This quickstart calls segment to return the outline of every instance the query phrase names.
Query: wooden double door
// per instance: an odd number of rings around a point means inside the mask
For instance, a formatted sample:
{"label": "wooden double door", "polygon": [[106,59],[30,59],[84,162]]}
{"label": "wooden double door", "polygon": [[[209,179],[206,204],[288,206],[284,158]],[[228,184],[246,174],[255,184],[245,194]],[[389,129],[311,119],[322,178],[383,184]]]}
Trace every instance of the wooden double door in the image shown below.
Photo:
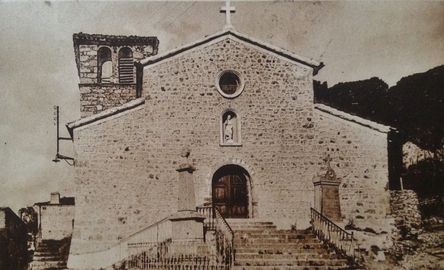
{"label": "wooden double door", "polygon": [[212,193],[213,199],[213,206],[218,208],[221,214],[225,218],[248,218],[248,196],[247,183],[245,175],[234,170],[230,171],[217,175],[213,181]]}

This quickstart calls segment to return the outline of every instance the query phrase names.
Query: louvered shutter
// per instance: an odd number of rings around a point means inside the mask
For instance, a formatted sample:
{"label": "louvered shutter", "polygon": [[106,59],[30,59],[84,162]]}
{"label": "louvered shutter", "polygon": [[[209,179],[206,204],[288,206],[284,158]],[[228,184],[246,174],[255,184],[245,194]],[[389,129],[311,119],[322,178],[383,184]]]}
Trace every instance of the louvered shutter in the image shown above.
{"label": "louvered shutter", "polygon": [[119,82],[122,83],[133,83],[134,79],[134,67],[133,58],[131,57],[121,57],[119,60]]}

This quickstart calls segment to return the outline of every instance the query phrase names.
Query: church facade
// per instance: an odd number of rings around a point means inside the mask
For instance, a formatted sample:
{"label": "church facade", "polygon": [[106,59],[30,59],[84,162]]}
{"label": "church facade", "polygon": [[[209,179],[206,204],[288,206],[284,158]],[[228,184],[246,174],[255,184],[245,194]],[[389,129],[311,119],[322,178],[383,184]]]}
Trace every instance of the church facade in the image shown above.
{"label": "church facade", "polygon": [[[73,35],[80,80],[82,118],[67,125],[73,139],[76,153],[75,161],[76,179],[76,208],[74,230],[70,253],[78,255],[98,252],[118,243],[122,239],[177,211],[178,174],[176,170],[185,159],[197,169],[193,174],[196,206],[211,205],[217,207],[225,218],[239,218],[272,221],[281,228],[306,228],[310,226],[310,208],[315,206],[314,178],[331,167],[340,181],[339,190],[341,220],[383,220],[389,215],[388,166],[388,140],[389,128],[313,102],[313,77],[323,65],[231,30],[227,29],[186,46],[157,55],[158,40],[154,38],[103,36],[80,34]],[[120,58],[129,58],[136,63],[135,68],[128,68]],[[187,158],[180,154],[186,151]]]}

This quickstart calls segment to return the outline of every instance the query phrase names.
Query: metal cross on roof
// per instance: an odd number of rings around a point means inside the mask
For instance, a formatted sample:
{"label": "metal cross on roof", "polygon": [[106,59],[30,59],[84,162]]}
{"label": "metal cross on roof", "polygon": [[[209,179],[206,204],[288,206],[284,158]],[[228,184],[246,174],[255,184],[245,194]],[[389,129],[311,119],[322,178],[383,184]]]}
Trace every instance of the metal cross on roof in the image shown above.
{"label": "metal cross on roof", "polygon": [[231,23],[231,13],[233,13],[236,11],[234,6],[230,6],[230,0],[226,0],[225,2],[225,6],[221,7],[220,11],[221,13],[225,13],[226,17],[226,22],[224,28],[225,29],[229,29],[233,28],[233,27]]}

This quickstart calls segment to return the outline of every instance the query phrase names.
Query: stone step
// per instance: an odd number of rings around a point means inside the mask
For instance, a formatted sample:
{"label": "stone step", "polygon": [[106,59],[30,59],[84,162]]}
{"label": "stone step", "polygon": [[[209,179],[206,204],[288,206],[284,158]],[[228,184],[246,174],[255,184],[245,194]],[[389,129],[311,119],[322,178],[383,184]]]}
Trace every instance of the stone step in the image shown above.
{"label": "stone step", "polygon": [[268,230],[267,229],[263,230],[247,230],[240,229],[236,230],[236,233],[240,233],[247,234],[255,236],[272,235],[292,235],[304,237],[316,237],[311,233],[303,232],[299,231],[283,230],[278,230],[274,229]]}
{"label": "stone step", "polygon": [[253,236],[246,234],[235,234],[234,240],[237,241],[243,241],[252,240],[250,241],[259,240],[270,240],[272,241],[277,240],[288,241],[307,242],[315,242],[319,241],[316,238],[296,235],[277,235],[279,234],[273,235]]}
{"label": "stone step", "polygon": [[234,242],[235,246],[240,245],[249,245],[253,244],[258,245],[262,245],[271,244],[269,245],[278,244],[292,243],[311,244],[320,243],[314,239],[300,240],[295,239],[291,240],[292,239],[272,238],[265,238],[267,239],[259,238],[255,238],[251,239],[247,238],[245,239],[234,239]]}
{"label": "stone step", "polygon": [[32,261],[30,264],[31,269],[45,269],[53,267],[54,268],[62,267],[66,267],[66,262],[62,261]]}
{"label": "stone step", "polygon": [[68,251],[70,239],[67,238],[62,240],[44,240],[38,244],[36,249],[33,254],[33,260],[29,264],[29,270],[63,270],[67,269],[66,256],[69,254],[61,254],[63,253],[67,253]]}
{"label": "stone step", "polygon": [[273,254],[279,255],[280,254],[305,254],[310,253],[327,254],[331,254],[333,253],[325,249],[317,248],[293,248],[295,247],[289,248],[279,248],[257,247],[252,247],[250,248],[236,248],[236,254]]}
{"label": "stone step", "polygon": [[35,257],[46,256],[50,256],[56,254],[58,254],[58,251],[43,251],[35,250],[33,256]]}
{"label": "stone step", "polygon": [[280,254],[266,254],[248,253],[244,253],[240,254],[236,253],[236,260],[256,260],[268,259],[291,260],[306,260],[329,259],[336,259],[337,257],[333,254],[326,253],[308,252],[310,253]]}
{"label": "stone step", "polygon": [[39,256],[34,255],[33,257],[33,261],[61,261],[62,259],[60,255],[56,254],[49,254],[51,255]]}
{"label": "stone step", "polygon": [[64,242],[60,240],[44,240],[40,242],[39,241],[39,246],[42,245],[60,245]]}
{"label": "stone step", "polygon": [[241,225],[237,226],[231,226],[230,224],[230,226],[233,231],[244,230],[267,230],[273,229],[271,230],[276,230],[277,227],[274,225],[253,225],[245,226]]}
{"label": "stone step", "polygon": [[60,245],[40,245],[35,249],[41,249],[54,250],[58,249],[62,246]]}
{"label": "stone step", "polygon": [[347,266],[347,260],[343,259],[311,259],[307,260],[287,259],[269,259],[251,260],[237,259],[236,257],[235,265],[238,266],[339,266],[344,267],[342,266]]}
{"label": "stone step", "polygon": [[251,221],[227,220],[227,222],[230,226],[270,226],[270,225],[274,226],[274,224],[273,222],[265,221]]}
{"label": "stone step", "polygon": [[347,266],[233,266],[232,269],[235,270],[336,270],[349,269],[349,267]]}
{"label": "stone step", "polygon": [[266,251],[270,252],[275,251],[274,254],[278,254],[284,251],[290,251],[293,255],[295,251],[296,252],[300,252],[325,251],[330,253],[331,252],[322,245],[323,244],[317,243],[310,244],[288,243],[279,243],[281,244],[267,245],[249,245],[235,246],[236,252],[241,253],[265,253]]}
{"label": "stone step", "polygon": [[45,254],[55,253],[59,253],[60,248],[54,249],[41,248],[37,248],[34,253],[34,254],[38,253],[36,254],[40,253]]}
{"label": "stone step", "polygon": [[66,266],[54,267],[32,267],[31,269],[31,265],[29,269],[30,270],[66,270],[67,268]]}
{"label": "stone step", "polygon": [[229,226],[232,228],[241,228],[246,227],[244,228],[253,227],[277,227],[272,223],[267,223],[263,222],[265,223],[229,223]]}
{"label": "stone step", "polygon": [[313,270],[316,269],[345,269],[347,266],[347,261],[325,247],[321,242],[310,230],[278,230],[276,226],[270,222],[264,222],[262,223],[250,221],[242,220],[229,223],[234,232],[235,262],[235,269],[239,270],[243,269],[248,270],[262,269],[265,270],[280,269],[278,270],[295,269]]}

